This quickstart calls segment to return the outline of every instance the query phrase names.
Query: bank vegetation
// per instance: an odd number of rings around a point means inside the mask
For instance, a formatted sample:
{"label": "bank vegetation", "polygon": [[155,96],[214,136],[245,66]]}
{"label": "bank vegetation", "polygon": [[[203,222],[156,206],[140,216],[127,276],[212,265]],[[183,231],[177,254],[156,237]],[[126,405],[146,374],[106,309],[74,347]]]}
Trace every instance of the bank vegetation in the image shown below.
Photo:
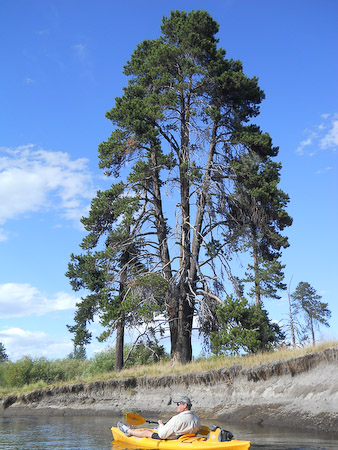
{"label": "bank vegetation", "polygon": [[113,370],[114,362],[113,354],[114,348],[100,353],[91,359],[76,359],[68,357],[63,359],[51,360],[44,358],[32,358],[27,356],[15,362],[6,361],[0,364],[0,399],[12,395],[22,395],[44,387],[59,386],[77,383],[89,383],[100,380],[148,377],[156,377],[170,375],[183,375],[189,373],[195,373],[206,372],[239,365],[247,369],[263,365],[284,361],[313,353],[317,353],[325,349],[338,346],[338,341],[322,342],[318,345],[292,349],[287,347],[272,351],[253,355],[233,356],[222,355],[220,356],[200,357],[188,364],[174,363],[167,358],[150,364],[149,359],[141,364],[142,358],[131,360],[130,366],[120,371]]}

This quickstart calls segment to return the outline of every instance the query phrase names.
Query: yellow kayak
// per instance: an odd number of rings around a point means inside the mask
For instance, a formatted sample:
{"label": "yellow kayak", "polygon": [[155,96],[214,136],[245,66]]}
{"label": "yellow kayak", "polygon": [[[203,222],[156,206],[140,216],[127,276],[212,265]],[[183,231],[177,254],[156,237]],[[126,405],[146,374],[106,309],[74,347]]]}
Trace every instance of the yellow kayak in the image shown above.
{"label": "yellow kayak", "polygon": [[122,443],[134,448],[151,449],[176,450],[183,450],[187,448],[194,450],[215,450],[219,449],[230,450],[248,450],[250,447],[250,441],[242,441],[234,439],[230,441],[225,441],[221,442],[219,439],[221,430],[218,427],[215,431],[210,431],[209,436],[205,437],[192,435],[186,435],[182,436],[176,440],[161,440],[149,438],[142,438],[131,436],[126,436],[118,427],[112,427],[111,429],[113,436],[115,442],[121,446]]}

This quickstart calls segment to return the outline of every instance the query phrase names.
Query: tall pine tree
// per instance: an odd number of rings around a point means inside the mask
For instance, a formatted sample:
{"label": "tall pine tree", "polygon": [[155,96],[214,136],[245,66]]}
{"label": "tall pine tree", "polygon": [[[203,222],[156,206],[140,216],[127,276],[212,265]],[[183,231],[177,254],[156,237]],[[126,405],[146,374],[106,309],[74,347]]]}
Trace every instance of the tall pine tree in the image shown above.
{"label": "tall pine tree", "polygon": [[[183,363],[190,361],[192,356],[191,336],[194,315],[198,312],[204,321],[214,311],[214,304],[225,295],[225,284],[229,279],[237,284],[230,267],[233,246],[231,241],[232,227],[231,213],[234,200],[232,194],[236,180],[240,183],[239,171],[235,171],[231,163],[249,152],[262,158],[277,155],[268,135],[249,122],[259,114],[259,106],[264,96],[256,77],[250,78],[244,74],[241,62],[226,58],[226,52],[217,46],[218,25],[206,11],[173,11],[169,18],[163,18],[162,34],[158,39],[145,41],[139,44],[124,68],[124,74],[130,78],[122,96],[115,99],[115,106],[106,114],[114,127],[110,138],[99,146],[100,166],[107,175],[123,181],[124,190],[122,196],[137,199],[138,204],[133,214],[138,233],[131,232],[133,241],[142,238],[139,260],[149,273],[157,275],[166,282],[165,313],[170,330],[171,357]],[[111,229],[118,225],[107,216]],[[98,212],[97,222],[102,221]],[[281,207],[276,202],[273,207]]]}

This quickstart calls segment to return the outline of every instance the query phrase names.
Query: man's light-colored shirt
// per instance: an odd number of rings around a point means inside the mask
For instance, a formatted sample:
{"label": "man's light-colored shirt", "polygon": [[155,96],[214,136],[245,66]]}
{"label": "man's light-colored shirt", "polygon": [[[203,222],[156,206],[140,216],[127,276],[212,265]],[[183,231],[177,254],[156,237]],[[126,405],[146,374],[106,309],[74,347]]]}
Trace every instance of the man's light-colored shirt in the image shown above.
{"label": "man's light-colored shirt", "polygon": [[174,439],[181,435],[186,434],[197,433],[200,427],[200,422],[197,416],[193,412],[189,411],[184,411],[174,416],[165,424],[160,424],[156,431],[161,439]]}

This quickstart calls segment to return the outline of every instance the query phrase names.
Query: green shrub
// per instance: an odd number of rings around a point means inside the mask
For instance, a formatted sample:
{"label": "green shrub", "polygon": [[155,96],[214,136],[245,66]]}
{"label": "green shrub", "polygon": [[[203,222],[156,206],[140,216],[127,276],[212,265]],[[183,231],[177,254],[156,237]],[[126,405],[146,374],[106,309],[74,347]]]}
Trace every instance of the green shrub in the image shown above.
{"label": "green shrub", "polygon": [[[147,365],[152,364],[161,360],[169,360],[169,355],[165,351],[164,347],[160,345],[159,346],[156,340],[155,342],[151,342],[146,345],[142,343],[137,344],[133,349],[128,359],[125,364],[124,368],[129,368],[138,365]],[[127,355],[130,349],[130,346],[125,346],[125,355]]]}
{"label": "green shrub", "polygon": [[4,374],[5,382],[6,386],[13,387],[21,387],[25,385],[30,383],[30,374],[33,364],[33,360],[27,356],[15,362],[10,362],[5,366],[7,366]]}
{"label": "green shrub", "polygon": [[95,355],[90,361],[84,372],[84,375],[96,375],[102,373],[109,372],[114,370],[115,360],[115,348],[112,348],[101,352]]}
{"label": "green shrub", "polygon": [[[80,378],[96,376],[114,371],[115,361],[115,348],[111,348],[97,354],[90,360],[68,357],[64,359],[50,360],[44,357],[34,358],[27,356],[15,362],[4,362],[0,363],[0,387],[12,387],[19,388],[31,384],[35,384],[41,382],[48,384],[63,382],[72,382]],[[164,348],[156,343],[152,345],[146,346],[141,342],[132,350],[126,363],[125,368],[129,368],[134,366],[151,364],[160,360],[169,359],[169,355],[165,353]],[[125,357],[129,353],[131,346],[126,345],[124,351]]]}
{"label": "green shrub", "polygon": [[6,387],[7,385],[5,376],[6,368],[7,368],[9,363],[7,362],[1,362],[0,365],[0,386],[2,387]]}
{"label": "green shrub", "polygon": [[56,368],[59,367],[64,371],[65,376],[64,381],[70,381],[75,380],[83,375],[83,374],[90,363],[90,360],[71,359],[70,357],[60,360],[55,360],[54,363]]}
{"label": "green shrub", "polygon": [[62,365],[58,365],[55,361],[51,361],[41,356],[40,358],[33,360],[33,362],[30,373],[30,383],[35,383],[39,381],[43,381],[49,384],[55,382],[61,381],[65,381],[67,378],[66,374],[65,369]]}
{"label": "green shrub", "polygon": [[82,374],[89,361],[72,360],[68,359],[60,360],[49,360],[44,357],[33,359],[27,356],[15,362],[8,362],[0,364],[0,386],[7,387],[21,387],[25,385],[37,383],[42,381],[48,384],[55,383],[62,381],[70,381],[75,379]]}

